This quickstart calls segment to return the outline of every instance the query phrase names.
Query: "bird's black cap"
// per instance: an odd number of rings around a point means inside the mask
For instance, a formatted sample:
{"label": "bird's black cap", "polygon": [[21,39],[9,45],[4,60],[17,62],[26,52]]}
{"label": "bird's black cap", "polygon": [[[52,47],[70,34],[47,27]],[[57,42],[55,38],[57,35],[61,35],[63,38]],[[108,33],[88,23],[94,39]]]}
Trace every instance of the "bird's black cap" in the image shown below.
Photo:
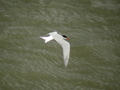
{"label": "bird's black cap", "polygon": [[67,38],[67,36],[65,35],[61,35],[65,38]]}

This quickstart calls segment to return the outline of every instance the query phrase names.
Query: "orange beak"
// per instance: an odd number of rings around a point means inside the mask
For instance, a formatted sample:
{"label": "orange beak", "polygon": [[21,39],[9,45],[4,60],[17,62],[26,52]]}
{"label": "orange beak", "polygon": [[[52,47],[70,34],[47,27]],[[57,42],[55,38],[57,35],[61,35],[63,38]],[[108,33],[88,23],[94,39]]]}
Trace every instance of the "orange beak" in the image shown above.
{"label": "orange beak", "polygon": [[66,38],[66,40],[71,40],[68,38]]}

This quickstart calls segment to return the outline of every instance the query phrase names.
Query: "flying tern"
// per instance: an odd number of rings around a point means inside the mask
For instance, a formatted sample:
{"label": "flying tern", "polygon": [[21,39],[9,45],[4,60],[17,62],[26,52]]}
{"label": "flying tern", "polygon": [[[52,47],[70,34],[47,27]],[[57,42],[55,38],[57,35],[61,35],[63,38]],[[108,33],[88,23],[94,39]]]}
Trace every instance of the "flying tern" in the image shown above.
{"label": "flying tern", "polygon": [[60,44],[63,50],[63,54],[65,67],[67,67],[69,59],[70,51],[70,43],[65,40],[69,40],[69,38],[65,35],[61,35],[56,32],[52,32],[48,33],[49,36],[44,37],[46,36],[41,36],[39,37],[45,40],[45,43],[50,42],[48,41],[54,40],[59,44]]}

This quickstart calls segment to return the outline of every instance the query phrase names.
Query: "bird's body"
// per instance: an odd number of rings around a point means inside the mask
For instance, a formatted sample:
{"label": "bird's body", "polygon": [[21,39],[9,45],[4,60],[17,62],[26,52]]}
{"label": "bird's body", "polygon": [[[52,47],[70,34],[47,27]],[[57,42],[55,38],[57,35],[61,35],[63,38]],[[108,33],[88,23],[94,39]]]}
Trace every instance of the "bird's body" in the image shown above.
{"label": "bird's body", "polygon": [[[46,37],[39,37],[45,40],[45,44],[46,43],[54,39],[54,41],[55,39],[57,43],[60,44],[63,49],[63,53],[64,61],[65,66],[67,67],[69,59],[70,50],[70,46],[69,42],[68,42],[65,40],[63,39],[66,38],[67,40],[67,36],[65,37],[64,37],[56,32],[52,32],[48,34],[50,35]],[[65,35],[64,34],[64,36],[65,36]]]}

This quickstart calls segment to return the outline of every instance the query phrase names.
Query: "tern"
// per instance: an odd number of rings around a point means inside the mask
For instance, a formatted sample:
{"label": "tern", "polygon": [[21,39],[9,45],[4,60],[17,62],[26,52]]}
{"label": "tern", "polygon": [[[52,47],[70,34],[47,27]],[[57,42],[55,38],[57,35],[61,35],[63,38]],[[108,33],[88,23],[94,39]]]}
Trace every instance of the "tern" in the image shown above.
{"label": "tern", "polygon": [[45,40],[45,43],[50,42],[48,41],[54,40],[59,44],[60,44],[63,50],[63,55],[65,67],[67,67],[69,59],[70,51],[70,43],[67,41],[65,41],[70,39],[65,35],[61,35],[59,34],[55,31],[56,32],[51,32],[47,34],[50,35],[46,37],[44,36],[40,36],[41,39]]}

